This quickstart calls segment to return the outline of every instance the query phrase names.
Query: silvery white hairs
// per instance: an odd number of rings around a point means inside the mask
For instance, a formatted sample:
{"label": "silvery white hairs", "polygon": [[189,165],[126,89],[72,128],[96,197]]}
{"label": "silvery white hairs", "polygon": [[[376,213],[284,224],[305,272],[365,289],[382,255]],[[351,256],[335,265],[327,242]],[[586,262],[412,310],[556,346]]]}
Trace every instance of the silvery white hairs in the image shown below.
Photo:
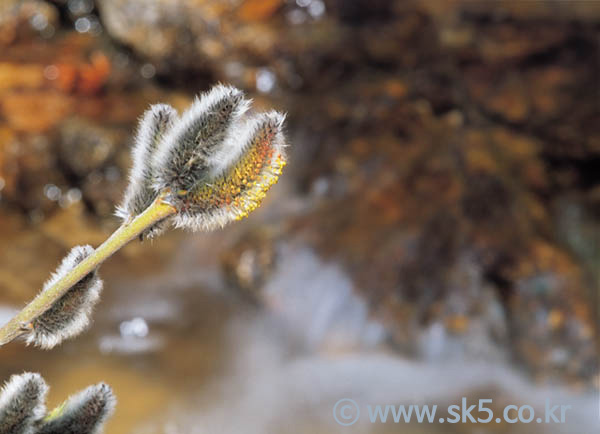
{"label": "silvery white hairs", "polygon": [[5,385],[0,392],[0,434],[100,434],[104,423],[112,414],[116,404],[116,400],[110,387],[103,383],[92,386],[70,397],[62,404],[47,414],[45,403],[48,387],[42,377],[36,373],[26,373],[19,375],[13,375]]}
{"label": "silvery white hairs", "polygon": [[176,192],[182,192],[191,190],[202,175],[211,166],[213,157],[225,140],[239,125],[239,120],[249,107],[249,102],[245,100],[241,91],[229,86],[217,85],[208,92],[195,99],[189,109],[184,112],[180,120],[167,134],[154,156],[152,165],[156,174],[155,187],[158,192],[168,188]]}
{"label": "silvery white hairs", "polygon": [[211,230],[222,227],[232,220],[238,220],[246,216],[260,205],[270,187],[276,183],[285,165],[284,153],[285,139],[282,132],[282,128],[285,117],[275,111],[261,114],[247,121],[239,130],[239,134],[228,140],[214,157],[217,163],[210,168],[210,172],[194,184],[184,202],[180,212],[173,217],[175,226],[195,231],[204,230]]}
{"label": "silvery white hairs", "polygon": [[[124,196],[123,203],[117,207],[116,215],[127,222],[142,212],[152,203],[156,196],[152,187],[153,179],[151,168],[151,162],[159,143],[166,131],[170,130],[178,118],[177,110],[166,104],[154,104],[146,111],[140,121],[132,152],[133,158],[133,164],[129,178],[129,184]],[[143,233],[141,238],[151,238],[158,235],[164,231],[164,224],[159,223],[150,228]]]}
{"label": "silvery white hairs", "polygon": [[[222,227],[230,221],[240,219],[259,206],[269,188],[277,181],[286,162],[284,149],[286,145],[283,130],[285,116],[274,111],[251,116],[246,115],[252,101],[244,98],[242,91],[230,86],[218,85],[194,100],[191,106],[179,119],[169,105],[152,106],[143,118],[133,151],[133,166],[130,178],[130,185],[117,213],[126,222],[161,194],[165,195],[165,201],[177,208],[177,213],[168,219],[175,227],[193,230],[210,230]],[[144,238],[159,235],[167,222],[162,222],[159,226],[145,233]]]}
{"label": "silvery white hairs", "polygon": [[[72,287],[45,312],[34,320],[31,325],[32,326],[25,338],[27,343],[36,345],[44,349],[50,349],[67,339],[77,335],[87,328],[90,323],[92,310],[99,299],[103,284],[96,271],[92,271]],[[74,247],[62,261],[57,270],[45,284],[42,292],[49,288],[87,257],[93,253],[94,249],[88,245]]]}
{"label": "silvery white hairs", "polygon": [[13,375],[5,384],[0,392],[0,434],[35,434],[37,425],[46,414],[45,399],[48,389],[47,385],[39,374],[31,373],[25,373],[21,375]]}

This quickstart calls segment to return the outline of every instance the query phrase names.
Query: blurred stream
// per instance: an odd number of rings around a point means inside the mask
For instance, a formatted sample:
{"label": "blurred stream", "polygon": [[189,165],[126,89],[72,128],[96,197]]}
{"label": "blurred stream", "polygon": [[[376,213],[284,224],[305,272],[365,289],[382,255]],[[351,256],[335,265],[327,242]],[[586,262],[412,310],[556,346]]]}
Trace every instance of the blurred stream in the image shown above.
{"label": "blurred stream", "polygon": [[[265,286],[266,309],[250,303],[229,287],[215,267],[216,249],[211,235],[187,237],[175,234],[178,252],[156,272],[149,268],[136,278],[114,259],[104,266],[107,289],[92,329],[77,339],[49,352],[11,346],[10,365],[26,370],[42,372],[51,386],[50,406],[57,405],[64,396],[93,382],[106,381],[114,388],[119,400],[117,415],[108,423],[107,432],[116,434],[237,433],[378,433],[397,432],[387,424],[370,424],[365,414],[353,427],[339,427],[331,416],[336,400],[348,397],[365,404],[437,404],[441,407],[460,402],[462,396],[494,398],[496,412],[505,404],[528,404],[542,410],[546,398],[574,406],[568,430],[558,425],[537,430],[503,424],[492,432],[531,433],[592,432],[598,421],[591,417],[597,404],[595,396],[572,395],[564,388],[539,388],[502,361],[451,360],[439,356],[428,362],[411,361],[394,353],[387,343],[383,326],[368,317],[364,301],[352,294],[351,282],[338,265],[324,262],[305,246],[281,246],[279,265]],[[443,427],[414,424],[402,427],[404,433],[448,433]],[[438,336],[432,343],[430,334],[423,335],[423,345],[427,349],[446,345]],[[462,424],[455,432],[472,432],[470,426]]]}

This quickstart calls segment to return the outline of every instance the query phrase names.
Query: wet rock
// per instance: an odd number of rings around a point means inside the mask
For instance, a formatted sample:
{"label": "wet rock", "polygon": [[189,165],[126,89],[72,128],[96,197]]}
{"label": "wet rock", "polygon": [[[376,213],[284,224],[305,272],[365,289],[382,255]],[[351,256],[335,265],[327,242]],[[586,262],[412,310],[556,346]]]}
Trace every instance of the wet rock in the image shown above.
{"label": "wet rock", "polygon": [[115,203],[119,201],[124,183],[124,175],[130,166],[129,146],[137,118],[151,102],[164,99],[156,90],[146,89],[141,92],[123,91],[124,79],[129,83],[137,77],[129,71],[125,74],[116,73],[112,89],[107,91],[106,86],[114,70],[109,55],[119,58],[118,54],[102,45],[100,40],[89,35],[72,32],[53,38],[49,41],[36,34],[23,35],[11,42],[0,54],[0,134],[3,139],[0,145],[0,173],[3,203],[22,210],[36,222],[72,201],[73,197],[80,197],[89,209],[104,216],[111,215]]}
{"label": "wet rock", "polygon": [[514,293],[510,300],[509,311],[512,318],[511,325],[511,333],[515,340],[516,355],[527,364],[538,380],[548,381],[560,374],[578,387],[587,387],[582,379],[594,374],[597,354],[594,329],[594,314],[585,296],[585,281],[578,268],[561,250],[541,242],[532,245],[531,255],[533,263],[529,268],[527,262],[521,265],[520,276],[515,279]]}
{"label": "wet rock", "polygon": [[79,118],[72,118],[65,121],[60,125],[58,143],[59,157],[66,165],[71,170],[78,176],[83,177],[96,170],[103,168],[106,164],[114,155],[118,147],[125,141],[125,137],[121,130],[100,127],[91,121]]}
{"label": "wet rock", "polygon": [[91,55],[89,60],[81,61],[76,63],[72,62],[62,62],[51,65],[45,69],[45,75],[51,82],[53,86],[63,92],[78,93],[85,95],[90,95],[98,93],[105,85],[111,74],[112,66],[107,56],[102,51],[95,51]]}
{"label": "wet rock", "polygon": [[31,92],[7,92],[2,97],[0,112],[10,126],[17,131],[45,132],[54,127],[73,110],[73,101],[68,97],[60,93],[53,91],[33,91]]}
{"label": "wet rock", "polygon": [[208,56],[219,56],[223,54],[225,47],[218,29],[219,19],[230,7],[218,2],[203,2],[191,1],[173,2],[158,0],[149,5],[138,2],[129,2],[117,0],[99,1],[99,5],[102,18],[110,35],[131,46],[154,61],[173,60],[180,64],[202,64]]}
{"label": "wet rock", "polygon": [[2,198],[1,203],[13,205],[27,212],[32,212],[31,217],[36,220],[42,217],[44,212],[49,212],[56,207],[57,202],[50,199],[47,194],[46,187],[52,185],[62,185],[66,182],[64,175],[54,170],[56,163],[56,158],[52,145],[47,136],[36,134],[29,134],[17,133],[9,129],[5,129],[4,140],[0,145],[0,177],[3,181]]}
{"label": "wet rock", "polygon": [[18,89],[34,89],[41,88],[45,82],[44,69],[42,65],[31,64],[25,65],[5,62],[0,64],[0,91],[7,89],[17,88]]}
{"label": "wet rock", "polygon": [[[396,346],[404,352],[430,354],[445,358],[452,354],[472,354],[489,358],[508,357],[519,361],[542,382],[557,378],[588,387],[595,374],[591,356],[597,344],[593,332],[594,313],[581,266],[571,260],[556,237],[551,208],[545,198],[552,193],[556,175],[544,157],[549,148],[548,137],[534,130],[517,132],[492,116],[485,123],[466,107],[436,115],[437,106],[401,94],[394,99],[382,83],[371,86],[358,79],[338,97],[343,103],[327,101],[312,113],[299,113],[299,122],[311,126],[318,145],[303,152],[296,164],[303,164],[306,191],[314,191],[313,185],[327,185],[327,190],[314,209],[294,224],[293,236],[308,240],[324,257],[342,259],[354,277],[360,292],[369,300],[374,315],[385,322]],[[551,297],[523,290],[529,278],[542,270],[557,272],[557,290]],[[524,122],[517,102],[503,102],[507,124]],[[345,137],[328,133],[323,118],[338,125],[354,125]],[[440,341],[430,340],[423,350],[423,330],[435,325],[442,330]],[[542,95],[541,86],[522,97],[529,110],[537,110],[529,95]],[[549,319],[534,334],[532,321],[537,314]],[[549,66],[549,82],[559,82],[566,76]],[[540,250],[540,238],[553,240]],[[394,137],[376,132],[395,130]],[[408,95],[413,81],[407,79]],[[548,255],[557,259],[548,265]],[[511,93],[497,92],[504,98]],[[566,333],[564,324],[572,324]]]}
{"label": "wet rock", "polygon": [[59,13],[55,6],[45,1],[37,0],[4,0],[0,6],[0,46],[7,45],[19,39],[26,39],[33,35],[48,38],[53,36],[59,24]]}
{"label": "wet rock", "polygon": [[227,278],[230,284],[244,295],[255,302],[260,302],[263,296],[261,292],[275,265],[277,256],[276,251],[274,234],[265,229],[247,233],[230,248],[225,251],[220,259]]}
{"label": "wet rock", "polygon": [[17,150],[16,139],[14,132],[8,128],[4,127],[0,129],[0,175],[2,188],[0,190],[0,194],[7,196],[14,196],[17,188],[18,168],[15,162]]}
{"label": "wet rock", "polygon": [[267,93],[274,89],[273,85],[261,85],[261,73],[270,72],[287,86],[298,88],[304,83],[299,70],[318,66],[298,58],[298,52],[311,53],[320,57],[330,55],[339,42],[341,29],[325,18],[325,4],[319,1],[320,9],[312,14],[280,0],[258,1],[251,0],[229,3],[216,1],[182,0],[174,1],[156,0],[149,4],[137,1],[105,0],[98,2],[101,18],[109,34],[117,40],[131,47],[149,61],[161,76],[175,78],[183,71],[203,71],[246,88],[256,88]]}
{"label": "wet rock", "polygon": [[108,237],[110,233],[103,230],[95,219],[85,212],[85,209],[81,201],[77,201],[61,209],[45,220],[40,225],[40,231],[48,238],[53,240],[64,249],[68,249],[72,246],[84,244],[89,244],[95,246],[99,245]]}
{"label": "wet rock", "polygon": [[534,2],[516,2],[509,0],[502,0],[489,5],[463,0],[457,1],[450,4],[441,0],[436,0],[419,5],[435,16],[470,14],[494,17],[498,20],[509,18],[518,19],[548,19],[560,21],[577,20],[587,20],[592,21],[600,18],[600,7],[594,2],[556,3],[552,0],[542,0]]}
{"label": "wet rock", "polygon": [[282,6],[283,2],[282,0],[270,0],[266,1],[258,0],[245,0],[241,5],[238,11],[238,16],[245,21],[261,21],[269,18]]}
{"label": "wet rock", "polygon": [[[1,304],[5,303],[18,306],[27,301],[40,291],[44,282],[48,277],[49,270],[55,269],[65,251],[60,245],[40,232],[28,226],[18,214],[5,212],[0,227],[0,235],[3,242],[3,247],[0,251],[0,259],[3,265],[0,269],[0,284]],[[40,252],[45,252],[41,256]]]}
{"label": "wet rock", "polygon": [[90,172],[86,177],[82,179],[82,191],[84,199],[90,206],[95,213],[104,217],[114,216],[115,204],[121,200],[124,189],[126,185],[126,172],[114,165],[110,165],[103,169]]}

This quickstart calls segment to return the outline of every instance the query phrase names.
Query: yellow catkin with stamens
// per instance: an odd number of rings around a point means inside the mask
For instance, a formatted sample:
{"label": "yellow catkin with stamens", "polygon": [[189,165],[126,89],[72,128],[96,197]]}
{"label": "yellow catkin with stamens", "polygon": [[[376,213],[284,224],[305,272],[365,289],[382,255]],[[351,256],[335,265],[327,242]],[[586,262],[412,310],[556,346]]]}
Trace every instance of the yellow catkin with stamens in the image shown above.
{"label": "yellow catkin with stamens", "polygon": [[249,131],[247,140],[242,141],[244,147],[239,157],[220,175],[200,183],[189,193],[182,211],[180,226],[188,226],[199,227],[205,230],[223,226],[230,221],[242,219],[259,206],[270,187],[276,183],[286,163],[285,156],[283,152],[284,140],[281,128],[284,116],[274,113],[263,116]]}

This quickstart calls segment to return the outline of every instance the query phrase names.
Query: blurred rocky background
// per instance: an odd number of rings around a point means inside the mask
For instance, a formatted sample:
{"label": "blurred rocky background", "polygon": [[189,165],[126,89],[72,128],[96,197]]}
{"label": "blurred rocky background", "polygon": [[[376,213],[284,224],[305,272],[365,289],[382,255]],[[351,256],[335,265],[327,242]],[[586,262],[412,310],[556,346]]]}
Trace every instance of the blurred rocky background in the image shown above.
{"label": "blurred rocky background", "polygon": [[[535,385],[559,387],[576,394],[599,393],[600,178],[600,1],[563,1],[213,0],[0,0],[0,318],[5,320],[36,293],[65,252],[74,244],[99,244],[118,224],[112,213],[126,183],[131,142],[137,119],[150,103],[166,102],[183,111],[194,96],[219,80],[243,88],[262,110],[273,107],[287,112],[291,157],[285,174],[259,212],[241,223],[209,235],[172,233],[148,245],[132,244],[102,268],[107,292],[90,333],[50,354],[15,344],[0,350],[1,379],[24,369],[37,369],[59,390],[72,390],[100,379],[113,383],[121,404],[108,433],[198,432],[169,421],[141,423],[156,414],[177,414],[177,398],[204,385],[218,375],[235,353],[237,339],[253,342],[245,327],[230,326],[250,316],[259,330],[285,328],[284,353],[335,357],[375,350],[417,363],[503,363]],[[81,361],[73,372],[64,365],[75,356]]]}

